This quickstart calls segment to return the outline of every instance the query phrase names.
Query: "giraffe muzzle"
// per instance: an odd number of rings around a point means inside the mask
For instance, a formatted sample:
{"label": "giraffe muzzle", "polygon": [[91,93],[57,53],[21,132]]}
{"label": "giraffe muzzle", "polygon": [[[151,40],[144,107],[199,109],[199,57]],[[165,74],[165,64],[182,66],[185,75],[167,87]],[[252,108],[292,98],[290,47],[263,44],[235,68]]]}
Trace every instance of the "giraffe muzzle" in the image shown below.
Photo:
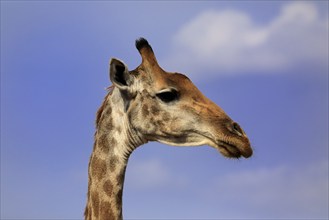
{"label": "giraffe muzzle", "polygon": [[218,141],[217,144],[218,144],[220,153],[221,153],[225,156],[231,158],[240,158],[242,155],[244,158],[248,158],[252,156],[253,152],[248,139],[243,142],[233,143],[234,142],[224,141]]}
{"label": "giraffe muzzle", "polygon": [[240,158],[241,156],[245,158],[248,158],[252,156],[253,152],[250,142],[246,134],[243,130],[238,123],[228,120],[222,131],[225,135],[219,135],[217,139],[216,140],[217,149],[218,149],[220,153],[226,157],[233,158]]}

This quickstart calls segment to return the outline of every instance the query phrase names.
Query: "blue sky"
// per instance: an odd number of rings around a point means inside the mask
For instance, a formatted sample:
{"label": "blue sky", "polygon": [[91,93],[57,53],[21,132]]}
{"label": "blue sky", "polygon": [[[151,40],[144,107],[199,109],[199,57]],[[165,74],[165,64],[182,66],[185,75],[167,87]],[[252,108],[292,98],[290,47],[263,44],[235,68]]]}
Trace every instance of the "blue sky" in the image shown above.
{"label": "blue sky", "polygon": [[47,219],[53,218],[76,219],[82,218],[87,193],[87,166],[93,144],[94,122],[95,114],[106,92],[104,88],[110,85],[108,77],[108,60],[114,56],[124,61],[132,70],[142,61],[134,45],[135,39],[142,36],[149,40],[163,69],[186,73],[202,92],[218,104],[234,119],[240,123],[248,135],[255,150],[253,157],[249,159],[231,160],[223,158],[217,151],[209,147],[177,148],[155,143],[149,143],[137,149],[129,159],[124,192],[124,217],[129,219],[138,218],[193,218],[197,219],[246,218],[328,218],[328,1],[307,1],[303,2],[275,1],[138,2],[76,1],[1,1],[1,219],[15,218],[30,219],[38,218]]}

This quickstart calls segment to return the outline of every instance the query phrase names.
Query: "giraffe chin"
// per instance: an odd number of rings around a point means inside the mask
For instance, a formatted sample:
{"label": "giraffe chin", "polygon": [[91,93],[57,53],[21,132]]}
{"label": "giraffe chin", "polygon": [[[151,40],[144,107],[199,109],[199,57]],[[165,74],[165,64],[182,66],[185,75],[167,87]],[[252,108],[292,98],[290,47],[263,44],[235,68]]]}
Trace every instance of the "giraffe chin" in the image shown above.
{"label": "giraffe chin", "polygon": [[252,155],[252,151],[246,150],[246,151],[238,149],[240,148],[232,144],[225,142],[222,141],[218,143],[217,146],[218,151],[224,156],[228,158],[235,158],[237,159],[241,157],[242,155],[244,158],[248,158]]}

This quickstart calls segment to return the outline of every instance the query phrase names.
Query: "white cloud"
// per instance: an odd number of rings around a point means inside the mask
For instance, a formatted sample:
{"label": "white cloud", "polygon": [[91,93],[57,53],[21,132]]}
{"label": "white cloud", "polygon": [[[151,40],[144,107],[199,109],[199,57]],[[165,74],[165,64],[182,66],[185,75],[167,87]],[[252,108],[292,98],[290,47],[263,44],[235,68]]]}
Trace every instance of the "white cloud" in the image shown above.
{"label": "white cloud", "polygon": [[[260,169],[250,170],[221,177],[218,178],[208,192],[207,195],[211,199],[218,200],[211,195],[219,195],[221,196],[217,204],[222,205],[229,204],[228,208],[222,214],[230,217],[245,218],[327,218],[328,216],[328,161],[323,161],[308,166],[300,167],[289,167],[283,166],[270,169],[266,168]],[[237,212],[233,207],[244,207]]]}
{"label": "white cloud", "polygon": [[176,176],[175,173],[169,170],[168,166],[164,165],[159,159],[154,158],[143,161],[132,161],[130,162],[126,177],[126,181],[128,184],[133,183],[131,186],[138,189],[142,189],[159,188],[169,186],[167,185],[174,186],[181,186],[185,184],[184,178]]}
{"label": "white cloud", "polygon": [[328,55],[328,19],[320,16],[316,6],[309,2],[293,2],[283,6],[278,16],[272,19],[268,24],[262,25],[258,24],[247,14],[241,11],[231,10],[211,10],[205,11],[198,15],[183,27],[174,35],[172,52],[164,62],[170,69],[179,69],[193,74],[197,73],[202,74],[206,72],[232,72],[271,71],[280,69],[291,68],[302,63],[307,63],[327,65]]}
{"label": "white cloud", "polygon": [[[156,208],[153,211],[141,212],[139,218],[152,218],[160,216],[165,217],[180,218],[212,218],[216,219],[220,218],[253,219],[326,219],[328,215],[328,161],[321,161],[299,166],[295,164],[272,167],[251,168],[238,172],[237,171],[224,175],[220,171],[217,177],[215,171],[211,171],[212,175],[204,179],[196,180],[194,176],[183,175],[175,170],[170,170],[166,164],[161,162],[161,160],[155,158],[143,161],[137,160],[131,161],[126,177],[126,188],[135,190],[135,192],[131,191],[127,194],[133,195],[137,192],[146,193],[143,202],[143,207],[156,207],[162,204],[167,204],[167,209],[160,210]],[[147,192],[152,193],[156,192],[158,197],[163,201],[155,203],[154,199],[148,199]],[[175,212],[171,215],[165,212],[177,208],[178,206],[180,211]],[[168,198],[165,194],[168,192],[176,192],[177,196],[173,193]],[[135,207],[135,203],[130,202],[130,206]],[[182,196],[191,195],[183,199]],[[185,201],[183,202],[178,205],[178,201]],[[137,210],[134,214],[134,219],[136,216]]]}

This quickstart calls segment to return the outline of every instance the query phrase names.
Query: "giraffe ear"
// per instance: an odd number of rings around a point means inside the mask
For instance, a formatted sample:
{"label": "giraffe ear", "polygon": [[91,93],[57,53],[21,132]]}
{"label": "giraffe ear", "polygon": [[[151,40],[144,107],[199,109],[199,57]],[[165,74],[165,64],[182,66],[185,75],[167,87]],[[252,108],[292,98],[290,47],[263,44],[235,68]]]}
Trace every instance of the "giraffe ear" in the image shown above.
{"label": "giraffe ear", "polygon": [[134,98],[134,94],[129,90],[129,86],[133,84],[133,78],[129,73],[127,66],[121,61],[117,59],[113,58],[112,58],[110,62],[110,79],[115,86],[119,89],[124,102],[124,108],[125,112],[127,112],[129,108],[131,100]]}
{"label": "giraffe ear", "polygon": [[132,83],[132,78],[129,73],[127,66],[121,61],[117,59],[113,58],[112,58],[110,62],[110,79],[115,86],[122,90],[126,90]]}

